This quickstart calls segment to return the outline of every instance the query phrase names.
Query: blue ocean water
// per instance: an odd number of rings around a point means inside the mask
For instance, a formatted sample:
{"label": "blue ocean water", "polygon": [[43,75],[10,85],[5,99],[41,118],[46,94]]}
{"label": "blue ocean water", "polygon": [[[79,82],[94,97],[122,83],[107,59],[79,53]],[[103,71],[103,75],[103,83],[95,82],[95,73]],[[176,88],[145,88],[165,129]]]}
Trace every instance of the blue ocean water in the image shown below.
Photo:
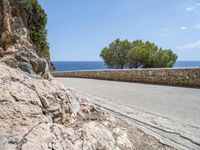
{"label": "blue ocean water", "polygon": [[[104,63],[103,61],[55,61],[51,63],[55,64],[54,65],[56,69],[56,71],[67,71],[84,70],[92,70],[103,69],[107,69],[107,67]],[[175,65],[173,66],[176,67],[200,67],[200,61],[177,61]]]}

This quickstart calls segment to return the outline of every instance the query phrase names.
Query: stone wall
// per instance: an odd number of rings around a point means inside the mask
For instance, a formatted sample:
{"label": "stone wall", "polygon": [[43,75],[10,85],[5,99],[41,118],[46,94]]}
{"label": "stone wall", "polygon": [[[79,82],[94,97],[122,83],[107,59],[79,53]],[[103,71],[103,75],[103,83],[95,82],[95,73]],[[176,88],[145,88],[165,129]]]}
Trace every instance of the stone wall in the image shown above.
{"label": "stone wall", "polygon": [[200,87],[200,67],[195,67],[197,68],[176,68],[150,69],[137,69],[117,70],[103,70],[87,71],[83,71],[63,72],[54,72],[52,73],[54,77],[68,77],[87,78],[95,79],[110,80],[120,81],[135,82],[142,83],[157,84],[168,85],[181,86],[196,87]]}

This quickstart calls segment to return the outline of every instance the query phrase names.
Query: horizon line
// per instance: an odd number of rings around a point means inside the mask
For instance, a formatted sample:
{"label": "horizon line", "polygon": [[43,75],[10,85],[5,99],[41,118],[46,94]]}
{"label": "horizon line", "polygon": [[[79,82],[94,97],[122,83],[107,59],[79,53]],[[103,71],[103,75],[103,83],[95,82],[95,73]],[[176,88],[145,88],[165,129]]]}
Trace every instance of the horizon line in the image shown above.
{"label": "horizon line", "polygon": [[[105,62],[102,60],[103,61],[99,60],[51,60],[51,62]],[[193,61],[200,61],[200,60],[177,60],[176,62],[184,61],[188,61],[192,62]]]}

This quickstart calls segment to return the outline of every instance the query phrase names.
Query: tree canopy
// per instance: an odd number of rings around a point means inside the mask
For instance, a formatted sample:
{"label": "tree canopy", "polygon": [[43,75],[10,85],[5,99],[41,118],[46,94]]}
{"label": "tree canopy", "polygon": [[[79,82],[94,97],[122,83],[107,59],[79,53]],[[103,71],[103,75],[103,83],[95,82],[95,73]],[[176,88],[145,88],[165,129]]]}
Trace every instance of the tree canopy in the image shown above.
{"label": "tree canopy", "polygon": [[102,49],[100,56],[104,61],[105,63],[109,68],[122,69],[126,67],[131,68],[152,68],[169,67],[173,67],[173,66],[176,61],[178,56],[170,49],[164,49],[159,47],[153,43],[148,41],[144,42],[141,40],[136,40],[132,42],[128,41],[127,39],[123,41],[119,40],[121,39],[116,39],[115,41],[110,44],[109,45],[109,46]]}

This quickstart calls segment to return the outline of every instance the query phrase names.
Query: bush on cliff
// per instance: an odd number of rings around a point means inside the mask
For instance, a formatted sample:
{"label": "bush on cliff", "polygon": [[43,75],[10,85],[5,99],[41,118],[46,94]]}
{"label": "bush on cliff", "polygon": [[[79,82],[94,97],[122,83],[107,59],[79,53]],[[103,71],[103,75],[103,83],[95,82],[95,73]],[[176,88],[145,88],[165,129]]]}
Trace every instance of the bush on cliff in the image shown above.
{"label": "bush on cliff", "polygon": [[136,40],[132,42],[127,41],[129,40],[120,41],[120,39],[116,39],[115,41],[111,43],[108,47],[104,48],[101,52],[100,57],[102,57],[106,65],[110,68],[123,69],[124,67],[135,68],[141,67],[142,68],[150,68],[169,67],[173,67],[173,66],[177,59],[177,55],[170,49],[163,49],[158,47],[158,46],[151,42],[147,41],[148,42],[144,42],[141,40]]}
{"label": "bush on cliff", "polygon": [[48,55],[49,51],[49,45],[47,41],[47,32],[46,28],[47,20],[47,16],[44,10],[38,2],[37,0],[17,0],[17,5],[19,8],[20,9],[17,9],[21,11],[20,14],[25,14],[25,17],[23,17],[24,21],[25,22],[27,27],[29,30],[30,36],[33,42],[37,48],[37,51],[39,55]]}

